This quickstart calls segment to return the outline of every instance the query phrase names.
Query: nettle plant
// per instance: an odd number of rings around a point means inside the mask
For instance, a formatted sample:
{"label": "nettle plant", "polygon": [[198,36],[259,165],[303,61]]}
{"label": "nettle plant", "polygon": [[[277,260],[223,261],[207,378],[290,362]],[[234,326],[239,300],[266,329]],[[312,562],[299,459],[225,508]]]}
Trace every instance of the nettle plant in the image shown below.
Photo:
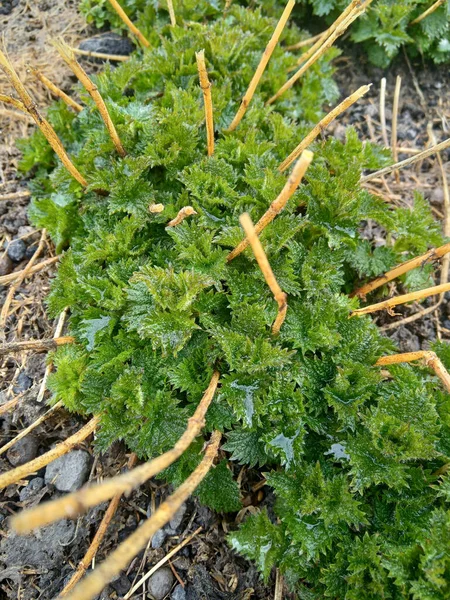
{"label": "nettle plant", "polygon": [[[151,519],[132,535],[134,550],[118,549],[73,592],[72,598],[91,598],[133,557],[179,502],[195,489],[200,500],[219,511],[234,512],[241,508],[239,488],[228,461],[261,469],[277,500],[274,508],[249,517],[230,537],[232,547],[255,562],[266,579],[276,565],[299,598],[373,599],[396,598],[445,599],[450,592],[450,482],[445,469],[450,457],[450,396],[427,366],[394,364],[384,372],[376,361],[396,350],[392,342],[381,336],[371,318],[354,313],[360,301],[349,295],[361,281],[378,276],[399,262],[442,242],[439,230],[424,199],[417,195],[413,208],[392,207],[360,186],[361,172],[390,164],[390,153],[360,139],[350,127],[344,144],[335,139],[317,140],[304,153],[288,176],[278,168],[336,93],[328,53],[274,104],[264,104],[283,84],[292,59],[277,46],[249,107],[238,126],[229,130],[276,22],[252,10],[232,5],[226,14],[200,24],[200,14],[188,24],[155,29],[150,48],[94,78],[110,119],[106,127],[92,98],[79,88],[85,108],[76,114],[61,102],[50,108],[48,118],[72,159],[72,174],[56,160],[42,132],[23,143],[23,171],[35,170],[30,218],[50,233],[62,258],[47,304],[52,317],[70,308],[69,331],[75,342],[63,345],[50,357],[56,368],[48,383],[54,398],[71,411],[96,417],[98,451],[121,439],[147,463],[103,486],[93,487],[34,510],[42,523],[77,512],[158,475],[179,488]],[[430,281],[432,267],[425,265],[402,276],[405,288],[424,288]],[[363,224],[370,219],[383,227],[390,243],[380,247],[364,237]],[[259,232],[263,252],[246,217],[246,239],[238,221],[247,212]],[[29,529],[35,525],[30,512],[18,517],[16,528]],[[287,43],[299,34],[293,26],[282,33]],[[62,43],[58,47],[70,65],[75,59]],[[199,53],[200,82],[195,52],[204,49],[207,74]],[[203,105],[210,108],[211,91],[215,131]],[[435,349],[449,363],[448,347]],[[201,450],[212,433],[204,459]]]}

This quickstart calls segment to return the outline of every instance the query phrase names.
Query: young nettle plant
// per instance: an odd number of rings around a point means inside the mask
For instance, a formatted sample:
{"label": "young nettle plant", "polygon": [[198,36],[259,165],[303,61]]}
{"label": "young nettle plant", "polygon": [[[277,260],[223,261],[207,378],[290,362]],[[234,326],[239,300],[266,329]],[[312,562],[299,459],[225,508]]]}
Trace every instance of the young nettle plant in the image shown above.
{"label": "young nettle plant", "polygon": [[[394,345],[381,336],[370,317],[360,315],[358,298],[400,274],[407,290],[429,286],[433,267],[424,261],[448,253],[448,245],[432,254],[428,247],[441,244],[441,235],[424,200],[418,194],[413,208],[391,207],[361,187],[361,171],[378,169],[390,163],[389,153],[359,139],[351,128],[344,143],[307,134],[320,118],[320,107],[334,90],[329,63],[320,57],[278,101],[267,103],[281,87],[292,62],[276,43],[282,33],[287,40],[297,32],[284,28],[293,3],[287,4],[279,22],[233,4],[225,14],[202,24],[196,19],[157,30],[148,49],[116,69],[108,69],[91,82],[83,77],[69,48],[56,44],[91,96],[81,93],[87,108],[75,113],[61,102],[50,109],[49,124],[72,166],[56,164],[42,132],[24,144],[23,169],[36,168],[30,214],[37,226],[46,228],[63,254],[48,302],[52,316],[70,308],[69,337],[52,343],[59,348],[50,357],[56,368],[49,381],[54,401],[93,419],[63,447],[0,477],[1,486],[20,480],[96,430],[99,451],[119,439],[146,462],[128,473],[16,516],[13,525],[22,532],[83,510],[128,491],[157,475],[179,487],[139,529],[69,594],[71,599],[92,598],[130,561],[191,493],[218,511],[239,511],[241,495],[227,461],[261,469],[277,498],[273,515],[262,511],[229,536],[234,548],[255,561],[265,578],[276,564],[300,598],[448,598],[450,591],[450,529],[448,464],[450,460],[449,375],[434,352],[392,356]],[[376,247],[362,236],[361,225],[371,218],[388,232],[391,244]],[[361,281],[380,276],[396,264],[422,253],[427,254],[395,269],[368,289],[360,288]],[[7,58],[1,54],[3,66],[25,102]],[[435,347],[445,364],[450,362],[447,346]],[[284,161],[293,151],[295,164],[288,175]],[[401,364],[421,359],[426,363]]]}

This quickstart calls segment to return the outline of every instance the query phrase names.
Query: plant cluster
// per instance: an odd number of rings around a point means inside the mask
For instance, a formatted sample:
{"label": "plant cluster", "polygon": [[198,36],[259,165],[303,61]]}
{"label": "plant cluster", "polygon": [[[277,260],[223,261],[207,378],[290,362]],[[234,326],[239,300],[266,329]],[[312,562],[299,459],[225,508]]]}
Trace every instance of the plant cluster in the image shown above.
{"label": "plant cluster", "polygon": [[[109,68],[95,79],[128,156],[120,158],[91,99],[82,93],[86,108],[77,115],[60,102],[52,107],[48,117],[89,186],[84,190],[54,158],[41,132],[22,143],[24,172],[33,170],[31,218],[38,227],[46,227],[63,257],[47,303],[52,316],[70,307],[70,331],[78,343],[60,347],[51,358],[57,369],[48,382],[54,399],[77,413],[101,415],[97,443],[101,451],[120,438],[142,458],[156,457],[176,444],[215,370],[220,371],[220,387],[207,413],[205,435],[217,428],[226,435],[222,458],[196,491],[201,501],[222,512],[240,509],[239,489],[226,460],[262,469],[277,498],[274,514],[258,513],[230,536],[233,547],[256,562],[265,578],[276,564],[301,598],[412,598],[444,600],[450,594],[450,479],[436,472],[450,460],[450,398],[426,368],[394,365],[388,379],[375,364],[379,357],[395,349],[368,317],[347,318],[359,301],[348,297],[357,282],[378,275],[402,260],[441,242],[439,230],[424,199],[417,195],[413,209],[389,206],[360,187],[361,171],[389,164],[389,153],[359,139],[351,128],[344,143],[331,139],[313,144],[314,158],[303,182],[284,210],[260,236],[277,280],[288,299],[287,315],[278,337],[271,334],[278,308],[249,248],[231,262],[226,256],[243,238],[238,216],[247,211],[256,223],[287,181],[277,168],[320,115],[320,107],[336,95],[328,59],[321,60],[273,107],[263,104],[284,82],[292,57],[277,47],[245,118],[234,132],[226,132],[276,22],[256,11],[233,5],[205,23],[201,8],[191,9],[188,27],[170,27],[153,6],[152,47],[114,70]],[[216,132],[215,154],[206,157],[204,110],[194,54],[204,47],[211,82]],[[162,476],[178,486],[199,464],[202,436]],[[385,228],[391,243],[379,247],[363,237],[362,226],[369,218]],[[404,279],[405,287],[424,287],[430,278],[430,267],[411,271]],[[167,225],[187,206],[191,215],[173,227]],[[285,41],[299,39],[294,26],[285,32]]]}
{"label": "plant cluster", "polygon": [[[450,61],[450,5],[447,1],[443,2],[431,13],[417,23],[413,22],[435,3],[430,0],[406,0],[399,2],[392,0],[375,0],[368,9],[366,15],[355,21],[351,28],[351,41],[362,46],[369,60],[376,65],[385,69],[403,46],[413,56],[421,55],[437,63]],[[343,11],[348,4],[348,0],[306,0],[299,3],[294,19],[304,30],[308,30],[311,16],[307,9],[311,7],[314,16],[319,17],[322,23],[314,23],[315,27],[324,28],[326,23],[334,20],[339,13]],[[124,25],[107,0],[82,0],[80,7],[87,20],[100,28],[107,24],[115,28],[123,29]],[[148,31],[149,25],[156,20],[156,7],[162,3],[155,2],[151,4],[142,0],[124,0],[123,5],[143,29]],[[205,16],[218,16],[223,9],[220,2],[213,0],[203,0],[201,4],[183,1],[177,9],[178,13],[189,18],[201,14]],[[279,9],[282,3],[265,1],[260,4],[265,12],[271,14]],[[168,20],[167,12],[163,11],[161,21]],[[201,8],[201,12],[191,12],[197,6]]]}

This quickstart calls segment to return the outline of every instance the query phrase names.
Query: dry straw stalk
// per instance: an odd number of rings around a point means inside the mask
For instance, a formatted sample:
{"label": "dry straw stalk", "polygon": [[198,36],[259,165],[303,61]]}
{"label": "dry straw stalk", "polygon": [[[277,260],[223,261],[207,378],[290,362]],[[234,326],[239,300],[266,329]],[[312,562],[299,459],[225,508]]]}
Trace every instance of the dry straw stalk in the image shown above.
{"label": "dry straw stalk", "polygon": [[119,493],[129,492],[140,485],[172,464],[179,458],[201,431],[207,410],[215,394],[220,375],[216,370],[213,375],[209,385],[194,414],[189,420],[187,429],[172,449],[155,459],[144,464],[129,472],[115,477],[105,481],[101,484],[88,487],[53,501],[45,503],[37,507],[16,515],[12,520],[13,527],[20,533],[25,533],[35,528],[55,521],[65,517],[73,517]]}
{"label": "dry straw stalk", "polygon": [[206,68],[204,49],[196,53],[196,58],[199,76],[200,86],[203,93],[205,113],[207,137],[207,150],[208,156],[212,156],[214,152],[214,129],[213,110],[211,90],[211,85]]}

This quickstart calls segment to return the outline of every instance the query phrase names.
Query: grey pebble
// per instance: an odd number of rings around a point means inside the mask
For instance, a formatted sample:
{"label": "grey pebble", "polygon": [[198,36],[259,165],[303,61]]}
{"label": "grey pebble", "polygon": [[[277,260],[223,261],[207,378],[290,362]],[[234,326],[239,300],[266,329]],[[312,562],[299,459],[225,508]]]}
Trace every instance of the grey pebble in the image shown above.
{"label": "grey pebble", "polygon": [[153,549],[161,548],[165,541],[167,537],[168,533],[163,529],[159,529],[153,536],[152,538],[151,545]]}
{"label": "grey pebble", "polygon": [[7,458],[13,467],[23,465],[36,457],[39,444],[38,438],[32,434],[28,434],[13,445],[7,452]]}
{"label": "grey pebble", "polygon": [[33,381],[25,372],[21,372],[18,377],[16,383],[13,388],[14,393],[19,393],[25,391],[31,387],[33,382]]}
{"label": "grey pebble", "polygon": [[21,261],[25,256],[26,251],[27,247],[24,241],[20,239],[16,239],[18,240],[13,240],[8,244],[7,249],[7,254],[12,261],[17,263]]}
{"label": "grey pebble", "polygon": [[187,506],[184,502],[172,518],[169,523],[170,528],[175,531],[179,528],[182,522],[184,517],[187,510]]}
{"label": "grey pebble", "polygon": [[170,597],[170,600],[186,600],[187,596],[186,592],[182,585],[180,584],[175,587],[175,588]]}
{"label": "grey pebble", "polygon": [[88,477],[92,463],[92,459],[89,453],[83,450],[75,450],[55,460],[46,467],[45,476],[45,480],[46,484],[51,484],[55,485],[56,489],[63,492],[70,492],[78,490],[86,481]]}
{"label": "grey pebble", "polygon": [[25,257],[29,259],[34,255],[38,247],[38,244],[35,244],[28,246],[25,253]]}
{"label": "grey pebble", "polygon": [[129,55],[135,48],[134,44],[128,39],[114,33],[106,32],[81,41],[79,48],[86,51],[122,55]]}
{"label": "grey pebble", "polygon": [[25,487],[21,489],[19,496],[22,502],[26,500],[42,489],[44,486],[44,479],[40,477],[36,477],[29,482]]}
{"label": "grey pebble", "polygon": [[148,592],[153,600],[163,600],[170,591],[174,581],[174,576],[170,568],[161,568],[153,574],[150,578],[148,582]]}

